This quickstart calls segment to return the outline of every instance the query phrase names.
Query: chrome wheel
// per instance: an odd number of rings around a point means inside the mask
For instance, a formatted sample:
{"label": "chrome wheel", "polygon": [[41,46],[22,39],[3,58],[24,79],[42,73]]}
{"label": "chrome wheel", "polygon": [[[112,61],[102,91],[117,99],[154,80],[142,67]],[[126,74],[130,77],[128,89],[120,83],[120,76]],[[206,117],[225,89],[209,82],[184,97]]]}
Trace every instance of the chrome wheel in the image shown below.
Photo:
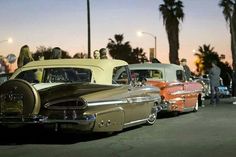
{"label": "chrome wheel", "polygon": [[157,109],[155,108],[153,108],[152,111],[147,120],[147,124],[149,125],[153,125],[155,123],[157,116]]}

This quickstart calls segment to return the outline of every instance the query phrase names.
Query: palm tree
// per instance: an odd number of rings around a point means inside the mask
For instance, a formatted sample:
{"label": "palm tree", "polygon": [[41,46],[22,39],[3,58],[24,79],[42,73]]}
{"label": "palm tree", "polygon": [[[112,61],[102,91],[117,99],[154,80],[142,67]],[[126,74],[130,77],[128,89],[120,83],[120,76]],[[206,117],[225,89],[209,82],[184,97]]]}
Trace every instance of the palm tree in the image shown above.
{"label": "palm tree", "polygon": [[193,54],[197,56],[198,56],[198,57],[200,61],[197,63],[200,63],[196,65],[199,73],[202,74],[203,74],[208,71],[209,67],[210,69],[211,63],[212,61],[216,61],[218,63],[220,62],[220,58],[217,52],[214,51],[214,47],[211,47],[210,43],[209,45],[204,44],[203,46],[199,46],[198,51],[200,52],[198,53]]}
{"label": "palm tree", "polygon": [[138,47],[134,49],[133,50],[131,46],[129,42],[130,41],[124,42],[124,38],[123,34],[115,34],[114,36],[114,40],[110,38],[109,40],[109,44],[108,42],[107,47],[109,51],[109,53],[113,59],[120,59],[125,61],[129,63],[129,64],[136,63],[146,62],[147,60],[146,54],[143,50],[143,49]]}
{"label": "palm tree", "polygon": [[179,27],[180,21],[183,21],[184,17],[183,6],[184,8],[182,1],[180,0],[163,0],[165,4],[161,4],[159,7],[159,11],[161,12],[163,19],[163,23],[165,26],[166,31],[167,33],[169,44],[169,59],[170,63],[179,64],[178,49],[179,51]]}
{"label": "palm tree", "polygon": [[236,96],[236,0],[220,0],[219,6],[223,8],[223,14],[227,23],[228,24],[229,24],[230,31],[231,37],[231,50],[233,62],[233,68],[234,74],[233,72],[232,87],[232,95],[235,96]]}
{"label": "palm tree", "polygon": [[233,61],[233,69],[236,70],[236,0],[220,0],[219,6],[223,8],[223,14],[227,23],[228,24],[229,24],[230,31],[231,37],[231,49]]}
{"label": "palm tree", "polygon": [[147,56],[146,58],[146,53],[144,52],[142,48],[136,47],[138,48],[133,49],[133,50],[130,57],[130,61],[127,63],[131,64],[138,63],[143,63],[148,61]]}
{"label": "palm tree", "polygon": [[110,38],[109,40],[109,44],[108,42],[107,47],[112,58],[117,59],[126,60],[128,58],[132,51],[132,48],[129,42],[130,41],[124,42],[123,43],[124,38],[123,34],[115,34],[114,36],[114,40]]}

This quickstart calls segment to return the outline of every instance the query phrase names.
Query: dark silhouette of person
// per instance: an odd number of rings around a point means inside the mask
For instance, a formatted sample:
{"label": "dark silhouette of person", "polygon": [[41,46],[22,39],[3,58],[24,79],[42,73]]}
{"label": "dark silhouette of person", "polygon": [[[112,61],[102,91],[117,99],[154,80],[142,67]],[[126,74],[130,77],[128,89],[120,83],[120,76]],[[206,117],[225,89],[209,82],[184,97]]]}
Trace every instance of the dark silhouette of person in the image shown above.
{"label": "dark silhouette of person", "polygon": [[34,60],[31,53],[28,45],[25,45],[21,47],[19,56],[17,61],[17,65],[19,69],[20,68],[26,64],[32,61],[34,61]]}
{"label": "dark silhouette of person", "polygon": [[8,64],[6,60],[3,56],[0,56],[0,74],[8,73],[8,69],[7,71],[8,67]]}
{"label": "dark silhouette of person", "polygon": [[157,58],[153,58],[151,62],[154,63],[161,63]]}
{"label": "dark silhouette of person", "polygon": [[185,72],[186,80],[189,81],[191,76],[191,72],[190,69],[187,64],[187,59],[183,58],[182,60],[181,58],[180,65],[184,66],[183,67]]}
{"label": "dark silhouette of person", "polygon": [[216,65],[216,61],[212,61],[212,66],[209,71],[210,86],[211,90],[211,97],[210,104],[217,105],[215,104],[219,103],[219,91],[218,87],[220,86],[220,77],[221,69]]}
{"label": "dark silhouette of person", "polygon": [[107,50],[105,48],[101,48],[99,51],[100,55],[100,59],[108,59],[107,54]]}
{"label": "dark silhouette of person", "polygon": [[61,59],[62,57],[62,52],[60,48],[58,47],[54,47],[52,50],[51,54],[50,59]]}
{"label": "dark silhouette of person", "polygon": [[100,52],[97,50],[96,49],[93,53],[94,60],[95,59],[100,59]]}

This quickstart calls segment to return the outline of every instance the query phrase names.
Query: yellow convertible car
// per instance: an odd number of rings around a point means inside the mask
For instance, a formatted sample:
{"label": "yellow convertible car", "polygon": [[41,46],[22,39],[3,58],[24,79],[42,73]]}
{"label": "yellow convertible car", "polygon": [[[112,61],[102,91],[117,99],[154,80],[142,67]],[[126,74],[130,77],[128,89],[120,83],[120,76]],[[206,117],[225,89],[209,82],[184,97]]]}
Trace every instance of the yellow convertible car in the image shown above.
{"label": "yellow convertible car", "polygon": [[[41,125],[55,128],[55,130],[62,129],[74,129],[79,131],[98,132],[110,132],[119,131],[125,128],[141,124],[155,124],[157,112],[160,110],[159,104],[161,100],[159,88],[145,85],[139,82],[132,82],[130,72],[128,68],[128,64],[124,61],[119,60],[71,59],[57,59],[53,60],[49,60],[35,61],[31,62],[14,72],[10,79],[2,84],[0,87],[0,126],[15,128],[27,125]],[[120,71],[125,71],[122,76],[117,77]]]}

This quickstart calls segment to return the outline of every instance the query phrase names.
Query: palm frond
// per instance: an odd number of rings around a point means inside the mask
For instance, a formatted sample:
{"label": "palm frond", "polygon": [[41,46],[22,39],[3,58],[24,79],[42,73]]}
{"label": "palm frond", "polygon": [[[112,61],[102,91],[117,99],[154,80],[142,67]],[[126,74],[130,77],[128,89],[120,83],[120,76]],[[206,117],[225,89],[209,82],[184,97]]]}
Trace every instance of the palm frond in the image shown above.
{"label": "palm frond", "polygon": [[223,11],[222,11],[225,18],[226,22],[230,22],[230,20],[232,16],[234,8],[235,3],[236,5],[236,1],[234,0],[235,2],[234,2],[231,0],[221,0],[219,4],[219,6],[223,8]]}

